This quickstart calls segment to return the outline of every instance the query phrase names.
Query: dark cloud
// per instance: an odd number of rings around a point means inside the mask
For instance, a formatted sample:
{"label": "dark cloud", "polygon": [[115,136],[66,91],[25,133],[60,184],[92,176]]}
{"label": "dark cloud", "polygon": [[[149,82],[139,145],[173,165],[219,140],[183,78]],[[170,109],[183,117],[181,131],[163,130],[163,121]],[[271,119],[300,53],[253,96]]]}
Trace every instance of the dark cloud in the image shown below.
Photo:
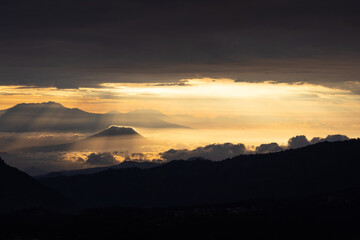
{"label": "dark cloud", "polygon": [[182,149],[180,150],[171,149],[161,154],[162,158],[169,161],[172,160],[183,159],[187,160],[193,158],[200,157],[211,160],[217,161],[233,157],[238,155],[248,153],[244,144],[239,144],[225,143],[223,144],[211,144],[204,147],[199,147],[193,150]]}
{"label": "dark cloud", "polygon": [[316,137],[312,138],[310,142],[311,144],[315,144],[323,141],[323,138],[319,137]]}
{"label": "dark cloud", "polygon": [[78,157],[76,161],[80,163],[85,163],[85,161],[82,157]]}
{"label": "dark cloud", "polygon": [[136,161],[138,162],[151,161],[151,160],[148,156],[147,154],[143,153],[126,153],[124,156],[124,160],[127,161]]}
{"label": "dark cloud", "polygon": [[270,143],[268,144],[261,144],[260,146],[256,147],[256,153],[263,153],[278,152],[284,150],[285,148],[280,146],[276,143]]}
{"label": "dark cloud", "polygon": [[325,139],[325,141],[331,142],[342,141],[349,140],[349,138],[347,136],[338,134],[336,135],[328,135]]}
{"label": "dark cloud", "polygon": [[293,137],[289,139],[288,143],[288,147],[292,149],[304,147],[308,145],[310,145],[310,143],[306,137],[307,136],[302,135],[298,135],[298,136]]}
{"label": "dark cloud", "polygon": [[168,83],[161,83],[150,85],[153,86],[189,86],[190,84],[185,83],[187,82],[181,81],[180,82]]}
{"label": "dark cloud", "polygon": [[86,163],[92,165],[111,165],[119,163],[114,157],[111,153],[105,152],[107,153],[91,153],[87,158]]}
{"label": "dark cloud", "polygon": [[158,1],[135,0],[131,1],[96,0],[86,1],[48,1],[44,0],[24,1],[4,1],[0,3],[0,74],[1,84],[17,84],[64,87],[73,87],[95,85],[102,82],[159,82],[176,81],[181,78],[198,77],[229,77],[251,81],[277,80],[282,81],[341,81],[358,81],[360,56],[358,44],[360,37],[358,29],[360,24],[358,13],[359,5],[358,1],[346,1],[346,4],[328,0],[325,5],[319,1],[287,1],[283,0],[269,1],[236,0],[215,1],[192,0]]}
{"label": "dark cloud", "polygon": [[328,141],[326,142],[331,142],[342,141],[349,140],[349,138],[347,136],[338,134],[336,135],[329,135],[325,138],[315,137],[310,141],[312,143],[310,144],[315,144],[321,142]]}

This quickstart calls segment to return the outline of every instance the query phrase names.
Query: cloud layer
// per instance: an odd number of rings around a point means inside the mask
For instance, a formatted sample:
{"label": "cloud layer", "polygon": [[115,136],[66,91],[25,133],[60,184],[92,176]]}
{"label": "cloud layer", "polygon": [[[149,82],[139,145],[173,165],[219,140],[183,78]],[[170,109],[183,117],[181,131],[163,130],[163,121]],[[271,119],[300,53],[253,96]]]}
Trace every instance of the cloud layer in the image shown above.
{"label": "cloud layer", "polygon": [[227,158],[231,158],[238,155],[245,154],[262,154],[282,151],[288,149],[294,149],[307,146],[313,144],[326,141],[331,142],[348,140],[349,138],[344,135],[329,135],[325,138],[316,137],[309,141],[304,135],[301,135],[290,138],[287,146],[281,146],[276,143],[261,144],[254,149],[256,150],[247,149],[244,144],[234,144],[230,143],[218,144],[211,144],[204,147],[199,147],[193,150],[183,149],[177,150],[171,149],[161,154],[161,157],[167,161],[183,159],[185,160],[198,157],[207,159],[217,161],[223,160]]}
{"label": "cloud layer", "polygon": [[180,150],[171,149],[161,154],[162,158],[163,158],[169,161],[179,159],[187,159],[197,157],[219,161],[229,157],[233,157],[241,154],[245,154],[247,152],[246,148],[244,144],[239,144],[226,143],[222,144],[211,144],[204,147],[199,147],[193,150],[182,149]]}
{"label": "cloud layer", "polygon": [[277,143],[270,143],[268,144],[262,144],[257,147],[256,146],[256,151],[254,152],[259,153],[265,153],[278,152],[284,150],[284,147],[279,146]]}
{"label": "cloud layer", "polygon": [[131,161],[144,162],[151,161],[160,162],[176,160],[190,160],[198,158],[202,158],[211,160],[218,161],[244,154],[263,154],[281,151],[288,149],[295,148],[326,141],[332,142],[348,140],[349,138],[344,135],[329,135],[324,138],[316,137],[309,141],[305,136],[301,135],[290,138],[288,146],[282,146],[276,143],[268,143],[259,145],[255,148],[247,147],[242,143],[236,144],[231,143],[217,144],[210,144],[203,147],[198,147],[194,149],[173,149],[160,153],[149,153],[135,152],[133,153],[117,151],[113,152],[75,152],[71,153],[67,152],[54,152],[46,153],[42,152],[26,153],[10,153],[0,152],[0,155],[9,165],[17,167],[26,172],[33,173],[35,168],[37,173],[38,171],[46,172],[79,169],[92,167],[116,165],[123,161]]}
{"label": "cloud layer", "polygon": [[86,161],[87,164],[94,165],[101,165],[99,166],[108,165],[113,165],[119,163],[111,153],[107,152],[105,153],[91,153],[88,157]]}

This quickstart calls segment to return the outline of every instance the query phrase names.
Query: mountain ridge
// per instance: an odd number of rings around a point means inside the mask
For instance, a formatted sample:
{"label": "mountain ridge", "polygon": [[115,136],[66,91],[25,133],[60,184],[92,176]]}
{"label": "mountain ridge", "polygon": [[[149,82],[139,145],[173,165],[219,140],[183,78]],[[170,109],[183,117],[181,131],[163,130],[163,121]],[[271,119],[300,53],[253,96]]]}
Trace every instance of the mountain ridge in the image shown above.
{"label": "mountain ridge", "polygon": [[39,131],[62,132],[67,132],[71,131],[76,132],[91,132],[103,129],[110,125],[118,125],[149,128],[187,128],[187,127],[168,122],[164,114],[157,111],[146,111],[140,110],[127,113],[118,113],[104,114],[87,112],[77,108],[68,108],[59,103],[54,102],[35,103],[26,103],[18,104],[10,108],[0,111],[0,132],[34,132]]}

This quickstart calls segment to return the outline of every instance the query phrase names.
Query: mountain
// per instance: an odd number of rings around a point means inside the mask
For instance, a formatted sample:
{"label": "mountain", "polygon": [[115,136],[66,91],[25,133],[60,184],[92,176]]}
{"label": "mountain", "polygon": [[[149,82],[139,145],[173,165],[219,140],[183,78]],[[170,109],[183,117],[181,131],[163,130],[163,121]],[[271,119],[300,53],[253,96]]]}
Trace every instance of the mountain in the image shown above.
{"label": "mountain", "polygon": [[39,131],[62,132],[91,132],[103,129],[110,125],[123,125],[136,127],[159,128],[185,128],[183,126],[167,122],[168,117],[160,112],[152,110],[139,110],[127,113],[119,113],[115,112],[106,114],[99,114],[86,112],[76,108],[67,108],[58,103],[52,102],[45,102],[43,103],[23,103],[2,111],[0,113],[0,132],[34,132]]}
{"label": "mountain", "polygon": [[85,131],[89,129],[97,129],[101,115],[99,114],[88,113],[76,108],[71,109],[65,107],[58,103],[52,102],[45,102],[43,103],[39,103],[19,104],[4,111],[2,115],[0,115],[0,131],[5,132],[20,132],[43,131],[73,131],[74,129],[78,129],[78,131]]}
{"label": "mountain", "polygon": [[101,132],[91,136],[87,139],[95,138],[110,137],[143,137],[138,133],[137,133],[133,128],[129,127],[111,126],[110,127]]}
{"label": "mountain", "polygon": [[152,162],[148,161],[141,162],[135,161],[125,161],[121,163],[116,165],[106,167],[102,167],[90,168],[74,170],[64,171],[53,172],[46,174],[37,176],[36,178],[38,179],[47,178],[51,178],[63,176],[71,176],[83,174],[92,174],[104,171],[110,169],[116,169],[135,168],[146,169],[159,166],[163,164],[163,163]]}
{"label": "mountain", "polygon": [[73,206],[66,198],[47,187],[44,186],[28,175],[20,171],[15,168],[11,167],[4,163],[4,161],[0,159],[0,212],[18,210],[28,208],[34,208],[38,207],[47,208],[58,209],[58,210],[70,208]]}
{"label": "mountain", "polygon": [[129,148],[133,146],[139,146],[144,143],[148,141],[142,136],[138,133],[132,128],[129,127],[111,126],[110,127],[96,134],[90,136],[82,140],[76,142],[60,144],[52,145],[37,146],[18,149],[12,150],[14,152],[44,152],[67,151],[79,151],[77,150],[102,151],[119,150],[122,148]]}
{"label": "mountain", "polygon": [[148,169],[131,168],[123,169],[111,169],[93,174],[41,179],[41,182],[57,190],[70,198],[81,206],[88,207],[120,206],[143,207],[162,207],[204,204],[215,204],[270,199],[296,199],[315,195],[328,193],[360,187],[360,163],[359,159],[360,139],[340,142],[324,142],[297,149],[288,150],[276,153],[249,155],[244,155],[218,162],[203,160],[184,161],[180,160],[170,162],[161,166]]}

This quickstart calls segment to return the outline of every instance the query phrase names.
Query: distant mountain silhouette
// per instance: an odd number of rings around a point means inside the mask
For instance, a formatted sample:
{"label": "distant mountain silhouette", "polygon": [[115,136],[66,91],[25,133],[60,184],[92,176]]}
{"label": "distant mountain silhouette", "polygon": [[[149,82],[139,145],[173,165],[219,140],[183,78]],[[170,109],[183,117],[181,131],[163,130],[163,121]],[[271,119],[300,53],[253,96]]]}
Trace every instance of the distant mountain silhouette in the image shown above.
{"label": "distant mountain silhouette", "polygon": [[44,178],[51,178],[63,176],[71,176],[83,174],[92,174],[96,173],[110,169],[116,169],[135,168],[146,169],[159,166],[163,164],[163,163],[152,162],[148,161],[141,162],[135,161],[125,161],[121,163],[116,165],[106,167],[102,167],[90,168],[74,170],[64,171],[53,172],[43,175],[35,176],[39,179]]}
{"label": "distant mountain silhouette", "polygon": [[203,160],[184,161],[182,160],[170,162],[161,166],[148,169],[131,168],[123,169],[111,169],[93,174],[41,179],[41,182],[59,191],[81,206],[88,207],[119,206],[144,207],[159,207],[204,204],[214,204],[269,199],[300,198],[360,187],[360,163],[359,159],[360,140],[350,140],[341,142],[324,142],[302,148],[283,151],[277,153],[250,155],[244,155],[218,162]]}
{"label": "distant mountain silhouette", "polygon": [[110,125],[124,125],[137,127],[160,128],[185,128],[183,126],[167,122],[165,119],[169,119],[165,115],[157,111],[151,110],[139,110],[127,113],[117,113],[99,114],[86,112],[76,108],[67,108],[58,103],[52,102],[46,102],[42,103],[26,103],[20,104],[0,112],[0,132],[22,132],[45,131],[62,131],[91,132],[103,129]]}
{"label": "distant mountain silhouette", "polygon": [[119,150],[117,148],[124,146],[139,145],[143,142],[148,141],[138,133],[132,128],[129,127],[111,126],[110,127],[96,134],[90,136],[82,140],[75,142],[62,144],[39,146],[29,147],[20,149],[12,150],[15,152],[45,152],[77,150],[105,151],[114,148],[115,150]]}
{"label": "distant mountain silhouette", "polygon": [[111,126],[110,127],[101,132],[91,136],[89,138],[111,137],[143,137],[138,133],[136,132],[133,128],[129,127]]}
{"label": "distant mountain silhouette", "polygon": [[4,161],[0,159],[0,212],[18,210],[28,208],[42,207],[63,210],[71,207],[73,205],[62,196],[49,188],[42,185],[34,179],[26,174],[20,171],[15,168],[11,167],[4,163]]}

